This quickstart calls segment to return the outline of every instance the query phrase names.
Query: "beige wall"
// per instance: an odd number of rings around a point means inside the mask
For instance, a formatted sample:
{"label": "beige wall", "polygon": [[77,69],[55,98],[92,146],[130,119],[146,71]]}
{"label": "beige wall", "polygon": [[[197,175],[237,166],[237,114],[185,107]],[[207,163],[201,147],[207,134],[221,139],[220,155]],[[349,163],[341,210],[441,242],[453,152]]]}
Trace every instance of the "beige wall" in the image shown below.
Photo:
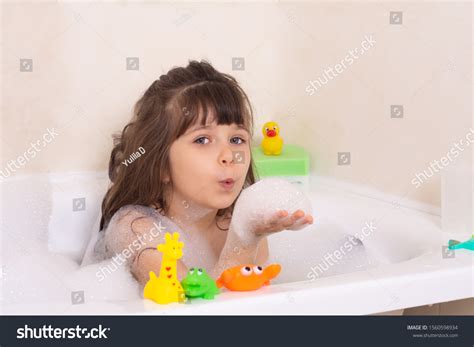
{"label": "beige wall", "polygon": [[[113,4],[80,4],[61,1],[55,3],[19,4],[3,3],[2,58],[1,171],[53,126],[59,135],[12,175],[50,171],[105,170],[111,148],[110,134],[122,128],[130,117],[133,104],[150,83],[171,67],[186,64],[188,59],[209,59],[217,69],[235,75],[250,96],[256,111],[257,135],[263,122],[272,119],[280,123],[285,142],[303,145],[310,151],[314,173],[370,186],[376,189],[436,205],[440,205],[440,178],[438,174],[416,189],[411,182],[415,173],[427,168],[429,162],[444,156],[472,127],[472,29],[470,4],[374,3],[339,2],[335,3],[188,4],[135,4],[124,2]],[[360,46],[366,35],[371,35],[377,43],[313,95],[305,91],[309,82],[320,78],[326,68],[334,67],[353,49]],[[337,152],[351,152],[351,166],[337,166]],[[126,57],[140,57],[139,71],[126,71]],[[19,72],[20,58],[33,58],[33,72]],[[404,105],[404,119],[390,118],[390,105]],[[403,11],[403,25],[389,24],[390,11]],[[232,57],[245,57],[245,71],[232,71]]]}

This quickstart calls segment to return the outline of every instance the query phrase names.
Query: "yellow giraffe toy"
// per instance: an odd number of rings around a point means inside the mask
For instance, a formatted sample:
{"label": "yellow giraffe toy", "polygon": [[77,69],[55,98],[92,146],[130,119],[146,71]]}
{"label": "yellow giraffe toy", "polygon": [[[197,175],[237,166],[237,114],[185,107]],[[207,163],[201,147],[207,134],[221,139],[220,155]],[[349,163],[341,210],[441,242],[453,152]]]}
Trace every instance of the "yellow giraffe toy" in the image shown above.
{"label": "yellow giraffe toy", "polygon": [[181,258],[183,253],[184,242],[178,241],[180,236],[178,232],[174,232],[172,237],[170,233],[165,233],[165,243],[157,245],[157,250],[163,253],[159,277],[152,271],[148,272],[150,278],[144,288],[144,298],[152,300],[159,304],[166,304],[174,302],[185,302],[185,296],[184,291],[177,277],[177,260]]}

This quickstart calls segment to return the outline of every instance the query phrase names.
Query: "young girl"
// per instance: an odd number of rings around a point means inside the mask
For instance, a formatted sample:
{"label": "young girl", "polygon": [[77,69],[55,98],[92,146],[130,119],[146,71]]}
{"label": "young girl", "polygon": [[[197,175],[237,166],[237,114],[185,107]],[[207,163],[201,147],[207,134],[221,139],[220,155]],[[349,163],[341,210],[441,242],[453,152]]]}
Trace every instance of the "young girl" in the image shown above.
{"label": "young girl", "polygon": [[163,243],[165,232],[180,232],[180,240],[185,243],[184,255],[178,262],[178,278],[182,279],[189,267],[203,267],[216,279],[225,268],[246,263],[265,264],[269,254],[266,235],[286,229],[299,229],[313,222],[312,216],[305,215],[303,211],[280,211],[268,220],[255,223],[245,242],[228,231],[234,205],[242,189],[254,183],[255,179],[251,156],[251,145],[253,125],[253,113],[247,96],[232,76],[218,72],[207,62],[190,61],[187,67],[174,68],[154,82],[136,104],[132,120],[115,139],[109,165],[109,176],[112,183],[103,200],[100,227],[103,237],[96,249],[102,247],[107,256],[121,255],[138,281],[143,285],[147,282],[149,270],[159,272],[162,254],[156,250],[157,244]]}

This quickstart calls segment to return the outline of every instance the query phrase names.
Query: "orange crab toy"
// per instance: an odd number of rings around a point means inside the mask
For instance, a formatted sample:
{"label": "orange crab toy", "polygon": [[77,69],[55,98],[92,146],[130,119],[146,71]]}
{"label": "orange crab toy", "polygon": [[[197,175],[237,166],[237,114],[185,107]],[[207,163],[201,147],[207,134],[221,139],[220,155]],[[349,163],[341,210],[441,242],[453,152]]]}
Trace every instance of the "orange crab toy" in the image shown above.
{"label": "orange crab toy", "polygon": [[246,264],[234,267],[225,270],[217,280],[216,283],[219,288],[224,287],[232,291],[249,291],[256,290],[265,285],[269,285],[271,279],[275,278],[281,271],[281,266],[278,264],[274,264],[270,265],[264,269],[260,266],[251,264]]}

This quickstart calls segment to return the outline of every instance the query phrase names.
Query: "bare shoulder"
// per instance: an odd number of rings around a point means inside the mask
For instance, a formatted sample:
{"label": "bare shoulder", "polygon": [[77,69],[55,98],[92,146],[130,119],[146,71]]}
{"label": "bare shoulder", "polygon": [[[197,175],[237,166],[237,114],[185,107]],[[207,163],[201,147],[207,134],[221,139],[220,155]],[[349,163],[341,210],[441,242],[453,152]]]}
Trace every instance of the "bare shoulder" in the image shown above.
{"label": "bare shoulder", "polygon": [[152,209],[145,206],[135,205],[126,205],[122,207],[115,213],[110,221],[108,228],[113,227],[126,227],[131,228],[136,231],[140,231],[143,232],[151,229],[156,221],[156,217],[153,212]]}
{"label": "bare shoulder", "polygon": [[165,224],[159,214],[151,208],[139,205],[125,205],[118,210],[113,216],[108,225],[105,232],[105,237],[109,244],[119,243],[122,247],[125,244],[129,244],[138,239],[140,241],[144,244],[155,244],[163,240],[166,227],[162,224]]}

